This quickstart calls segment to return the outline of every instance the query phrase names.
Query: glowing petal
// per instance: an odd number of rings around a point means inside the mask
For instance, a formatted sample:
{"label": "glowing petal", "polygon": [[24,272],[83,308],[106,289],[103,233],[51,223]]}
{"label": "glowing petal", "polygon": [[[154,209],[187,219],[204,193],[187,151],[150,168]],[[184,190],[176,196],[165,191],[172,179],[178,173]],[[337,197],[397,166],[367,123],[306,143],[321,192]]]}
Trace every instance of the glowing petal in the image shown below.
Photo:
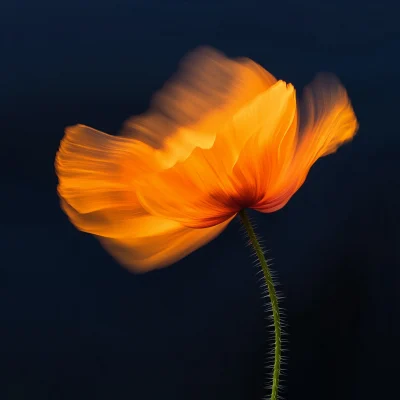
{"label": "glowing petal", "polygon": [[[176,73],[153,98],[149,111],[142,115],[133,117],[126,121],[121,134],[126,137],[136,139],[158,150],[162,155],[163,168],[172,167],[175,163],[185,161],[195,148],[210,149],[214,144],[217,133],[221,131],[225,123],[244,105],[276,82],[275,78],[261,67],[252,61],[244,58],[235,60],[231,60],[216,50],[206,47],[201,47],[185,57]],[[227,138],[231,143],[234,138]],[[240,146],[240,142],[235,145]]]}
{"label": "glowing petal", "polygon": [[335,76],[327,74],[321,74],[305,89],[302,101],[302,105],[300,119],[301,124],[300,135],[301,142],[296,157],[296,161],[308,168],[319,158],[335,152],[339,146],[353,138],[357,131],[358,125],[356,117],[345,89],[340,82]]}
{"label": "glowing petal", "polygon": [[[146,237],[127,237],[124,239],[116,240],[104,238],[99,238],[104,247],[125,267],[135,272],[145,272],[153,269],[165,267],[174,263],[180,260],[217,237],[226,227],[232,219],[232,218],[222,223],[209,228],[199,229],[194,229],[185,227],[178,223],[173,221],[167,221],[170,225],[170,229],[160,233],[155,233]],[[153,216],[155,231],[159,219]]]}
{"label": "glowing petal", "polygon": [[135,182],[152,169],[152,164],[145,164],[146,158],[142,159],[148,149],[142,147],[132,140],[110,136],[83,126],[76,126],[68,129],[57,156],[56,167],[59,178],[59,192],[62,199],[61,206],[73,224],[79,229],[97,236],[100,241],[121,264],[134,271],[143,271],[166,266],[182,258],[214,238],[225,228],[229,221],[208,229],[196,230],[185,227],[175,221],[150,215],[142,208],[136,197]]}
{"label": "glowing petal", "polygon": [[258,211],[267,212],[273,212],[283,207],[303,183],[312,165],[321,157],[336,151],[339,146],[352,139],[358,128],[357,120],[345,89],[333,75],[320,75],[305,89],[300,110],[300,122],[299,143],[290,167],[282,170],[273,191],[266,194],[263,200],[255,207]]}
{"label": "glowing petal", "polygon": [[[60,181],[59,190],[60,196],[79,212],[92,213],[101,208],[119,206],[135,209],[136,193],[139,180],[148,190],[142,200],[148,210],[152,209],[151,198],[147,201],[149,191],[158,196],[157,201],[167,201],[170,193],[174,198],[178,191],[181,195],[180,211],[190,209],[198,214],[193,218],[198,221],[193,224],[185,218],[175,218],[191,227],[206,227],[219,224],[235,212],[231,207],[221,207],[221,201],[215,202],[215,195],[222,190],[229,202],[232,195],[231,172],[248,137],[248,129],[238,133],[229,128],[234,114],[277,81],[274,77],[253,61],[246,59],[230,60],[221,53],[209,48],[200,48],[185,58],[177,74],[154,96],[150,110],[145,114],[129,119],[125,124],[120,137],[111,136],[81,125],[67,129],[56,163]],[[79,187],[92,192],[90,201],[82,197]],[[158,211],[155,206],[154,214],[168,218],[175,217]],[[190,203],[194,195],[200,202],[200,208]],[[93,174],[93,156],[95,161],[98,174]],[[167,169],[163,176],[153,174]],[[169,211],[174,204],[170,203],[167,207]],[[188,187],[193,189],[189,194]]]}
{"label": "glowing petal", "polygon": [[280,81],[267,91],[260,95],[251,103],[237,114],[234,119],[234,129],[238,132],[250,131],[251,135],[241,153],[233,172],[233,177],[237,190],[240,195],[238,201],[243,208],[252,207],[268,193],[272,191],[281,171],[290,165],[296,146],[296,136],[297,118],[295,92],[293,86]]}
{"label": "glowing petal", "polygon": [[[154,170],[153,158],[154,150],[142,143],[129,139],[112,136],[82,125],[77,125],[67,129],[57,154],[55,166],[59,181],[58,191],[62,200],[62,207],[72,221],[80,230],[98,235],[117,238],[125,235],[121,225],[125,222],[129,223],[132,219],[140,223],[140,229],[146,230],[146,222],[147,214],[139,204],[135,190],[135,183]],[[139,224],[135,230],[139,229]]]}
{"label": "glowing petal", "polygon": [[222,158],[210,150],[196,149],[185,162],[177,164],[172,168],[153,175],[145,182],[141,182],[138,186],[137,196],[141,204],[150,214],[173,219],[188,227],[195,228],[206,228],[221,223],[239,211],[233,206],[232,198],[236,192],[230,180],[230,176],[224,168]]}
{"label": "glowing petal", "polygon": [[[145,209],[151,214],[171,218],[189,227],[202,228],[220,223],[234,214],[242,208],[254,203],[254,199],[263,195],[269,182],[273,180],[279,169],[278,160],[287,160],[293,152],[295,145],[295,118],[296,112],[294,90],[292,86],[280,81],[258,96],[235,114],[225,126],[223,131],[218,135],[214,146],[209,150],[196,149],[186,161],[152,176],[145,182],[141,183],[138,190],[138,198]],[[270,169],[265,173],[265,165]],[[262,158],[269,157],[269,162]],[[278,151],[281,145],[281,155]]]}
{"label": "glowing petal", "polygon": [[105,208],[125,207],[132,208],[136,201],[133,183],[144,175],[158,168],[152,163],[154,151],[147,146],[133,140],[112,136],[82,125],[78,125],[67,128],[56,158],[55,166],[59,181],[58,191],[61,197],[79,212],[86,213]]}
{"label": "glowing petal", "polygon": [[129,212],[121,210],[117,214],[104,209],[102,213],[88,214],[80,214],[66,203],[62,201],[62,206],[71,221],[78,229],[95,235],[101,243],[120,264],[134,272],[143,272],[168,266],[185,257],[215,238],[226,228],[232,218],[218,225],[203,229],[193,229],[185,227],[175,221],[149,215],[143,210],[136,210],[137,214],[132,216]]}
{"label": "glowing petal", "polygon": [[135,271],[144,271],[169,265],[216,237],[241,208],[249,207],[265,212],[272,212],[282,207],[302,184],[311,166],[318,158],[335,151],[338,146],[353,137],[357,128],[357,122],[345,91],[334,78],[325,76],[318,79],[306,90],[299,128],[294,89],[274,77],[249,59],[230,60],[217,51],[207,48],[200,48],[189,55],[183,62],[179,71],[154,97],[149,112],[126,121],[120,137],[111,136],[82,125],[77,125],[67,129],[56,158],[56,168],[59,179],[58,189],[64,210],[72,222],[81,230],[95,235],[120,263]]}

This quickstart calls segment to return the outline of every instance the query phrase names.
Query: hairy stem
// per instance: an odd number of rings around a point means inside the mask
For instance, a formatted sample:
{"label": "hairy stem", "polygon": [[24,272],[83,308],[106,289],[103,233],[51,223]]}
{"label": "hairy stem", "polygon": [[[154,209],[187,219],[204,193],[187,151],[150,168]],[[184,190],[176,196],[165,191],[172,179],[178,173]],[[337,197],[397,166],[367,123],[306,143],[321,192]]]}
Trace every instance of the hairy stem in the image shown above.
{"label": "hairy stem", "polygon": [[270,399],[273,400],[278,400],[278,395],[281,365],[281,325],[279,308],[278,299],[269,267],[252,225],[245,210],[243,210],[238,213],[246,230],[251,243],[259,260],[267,287],[271,303],[273,316],[275,334],[274,357],[274,361],[272,383],[272,391]]}

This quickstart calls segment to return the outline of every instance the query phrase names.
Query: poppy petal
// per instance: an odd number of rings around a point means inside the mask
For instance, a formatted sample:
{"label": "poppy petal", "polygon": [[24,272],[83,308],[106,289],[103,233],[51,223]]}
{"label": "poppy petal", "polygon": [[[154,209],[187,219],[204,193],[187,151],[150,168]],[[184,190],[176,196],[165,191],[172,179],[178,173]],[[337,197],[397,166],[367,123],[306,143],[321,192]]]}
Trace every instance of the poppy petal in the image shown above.
{"label": "poppy petal", "polygon": [[144,114],[130,118],[125,123],[121,132],[124,137],[134,138],[164,153],[165,168],[172,167],[175,163],[184,161],[195,148],[210,149],[214,144],[216,135],[237,110],[276,82],[275,78],[269,73],[251,60],[244,58],[233,60],[228,58],[223,54],[211,48],[205,47],[200,47],[187,55],[182,61],[176,74],[153,96],[149,111]]}
{"label": "poppy petal", "polygon": [[[294,150],[296,137],[295,122],[296,110],[295,95],[293,87],[280,80],[237,112],[225,126],[212,148],[208,150],[196,149],[186,161],[171,168],[152,175],[148,180],[139,184],[137,194],[142,205],[150,214],[173,219],[188,227],[203,228],[218,224],[244,208],[254,203],[254,199],[264,195],[269,182],[273,182],[279,168],[264,170],[268,167],[277,164],[276,158],[289,158],[289,148]],[[282,157],[278,151],[282,143],[286,146],[282,151]]]}
{"label": "poppy petal", "polygon": [[358,123],[346,91],[334,75],[324,74],[319,76],[305,89],[300,108],[300,116],[299,141],[293,160],[289,168],[282,171],[273,191],[267,193],[263,201],[259,203],[256,209],[263,212],[273,212],[283,207],[304,182],[310,169],[317,159],[336,151],[339,146],[353,138],[357,131]]}
{"label": "poppy petal", "polygon": [[55,166],[59,180],[58,191],[60,196],[68,203],[79,212],[84,213],[93,212],[100,209],[121,207],[132,208],[137,201],[134,189],[134,182],[157,168],[154,161],[154,151],[147,146],[133,140],[120,137],[115,137],[82,125],[78,125],[67,128],[56,157]]}
{"label": "poppy petal", "polygon": [[226,228],[232,218],[218,225],[204,229],[193,229],[185,227],[175,221],[149,215],[142,209],[136,210],[136,215],[132,215],[125,210],[114,211],[106,210],[100,212],[85,214],[78,213],[63,200],[62,208],[74,225],[80,230],[95,235],[103,246],[121,265],[134,272],[143,272],[168,266],[185,257],[215,238]]}
{"label": "poppy petal", "polygon": [[217,236],[225,228],[229,221],[212,228],[196,230],[185,227],[175,221],[150,215],[140,205],[135,192],[135,184],[143,175],[152,171],[152,164],[146,162],[148,148],[130,139],[111,136],[84,126],[69,127],[56,158],[56,169],[59,179],[59,192],[61,199],[61,206],[73,224],[82,231],[95,235],[114,257],[122,264],[134,271],[143,271],[166,266],[180,259]]}
{"label": "poppy petal", "polygon": [[141,204],[150,214],[173,219],[190,228],[206,228],[221,223],[235,214],[238,210],[232,207],[232,198],[236,192],[220,157],[210,150],[196,149],[185,162],[176,164],[174,167],[149,176],[147,180],[142,182],[138,186],[137,195]]}
{"label": "poppy petal", "polygon": [[[162,232],[150,234],[145,237],[135,237],[133,236],[118,240],[106,238],[99,238],[102,244],[119,263],[133,272],[143,272],[168,266],[180,260],[217,237],[227,226],[233,217],[220,224],[208,228],[200,229],[194,229],[186,227],[174,221],[168,221],[169,229],[166,229]],[[159,218],[155,217],[150,217],[154,219],[154,228],[158,231]]]}
{"label": "poppy petal", "polygon": [[319,158],[335,152],[340,145],[351,140],[357,132],[358,124],[355,114],[345,89],[334,75],[328,74],[320,74],[316,78],[309,86],[305,88],[300,110],[300,141],[298,150],[296,153],[296,159],[308,169]]}
{"label": "poppy petal", "polygon": [[241,153],[233,171],[233,177],[237,192],[241,195],[238,200],[243,208],[252,207],[265,196],[267,192],[272,190],[281,171],[289,165],[292,160],[297,140],[296,134],[297,118],[295,92],[292,85],[287,85],[284,81],[279,81],[267,91],[260,95],[252,102],[241,110],[234,118],[234,129],[238,132],[250,131],[251,135]]}

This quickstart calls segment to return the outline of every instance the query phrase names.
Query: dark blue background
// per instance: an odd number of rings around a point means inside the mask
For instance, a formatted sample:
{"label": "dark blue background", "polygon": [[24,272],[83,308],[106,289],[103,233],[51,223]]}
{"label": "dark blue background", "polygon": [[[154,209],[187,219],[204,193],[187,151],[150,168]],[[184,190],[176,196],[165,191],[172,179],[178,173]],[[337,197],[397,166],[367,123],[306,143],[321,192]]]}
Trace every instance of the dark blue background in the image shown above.
{"label": "dark blue background", "polygon": [[136,277],[116,264],[94,238],[76,231],[59,208],[53,162],[65,126],[80,122],[108,132],[117,132],[126,117],[146,110],[151,94],[173,73],[182,55],[201,44],[212,45],[230,56],[249,56],[277,76],[301,89],[319,70],[336,73],[347,87],[361,126],[354,142],[316,164],[303,187],[283,210],[271,215],[253,214],[279,277],[288,327],[286,378],[282,394],[286,400],[396,399],[398,395],[400,317],[399,209],[399,136],[400,6],[394,1],[287,1],[149,0],[137,1],[71,0],[67,2],[4,0],[0,6],[0,130],[1,134],[0,315],[0,399],[22,399],[257,400],[265,396],[265,358],[272,332],[268,329],[258,278],[238,222],[234,222],[218,239],[171,267]]}

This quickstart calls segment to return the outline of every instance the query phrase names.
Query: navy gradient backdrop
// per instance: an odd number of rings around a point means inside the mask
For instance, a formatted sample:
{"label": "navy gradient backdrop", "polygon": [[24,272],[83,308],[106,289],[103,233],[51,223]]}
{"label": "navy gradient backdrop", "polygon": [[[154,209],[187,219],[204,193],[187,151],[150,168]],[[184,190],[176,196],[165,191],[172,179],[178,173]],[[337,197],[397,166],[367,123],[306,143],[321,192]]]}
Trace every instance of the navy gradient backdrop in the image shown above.
{"label": "navy gradient backdrop", "polygon": [[0,398],[6,400],[132,399],[139,400],[259,400],[268,393],[263,388],[267,371],[264,367],[271,337],[255,267],[238,222],[234,222],[218,239],[169,268],[136,277],[120,267],[93,238],[75,230],[59,208],[53,162],[65,126],[80,122],[108,132],[117,132],[126,117],[146,110],[151,95],[173,73],[182,55],[202,44],[212,45],[230,56],[248,56],[276,75],[301,89],[319,70],[336,73],[347,87],[361,126],[355,141],[316,163],[303,187],[283,210],[270,215],[253,214],[279,278],[288,328],[288,348],[283,398],[290,400],[398,399],[400,318],[399,211],[399,136],[400,6],[394,1],[283,1],[159,0],[137,1],[71,0],[67,2],[4,0],[0,6],[0,132],[1,136],[0,303]]}

